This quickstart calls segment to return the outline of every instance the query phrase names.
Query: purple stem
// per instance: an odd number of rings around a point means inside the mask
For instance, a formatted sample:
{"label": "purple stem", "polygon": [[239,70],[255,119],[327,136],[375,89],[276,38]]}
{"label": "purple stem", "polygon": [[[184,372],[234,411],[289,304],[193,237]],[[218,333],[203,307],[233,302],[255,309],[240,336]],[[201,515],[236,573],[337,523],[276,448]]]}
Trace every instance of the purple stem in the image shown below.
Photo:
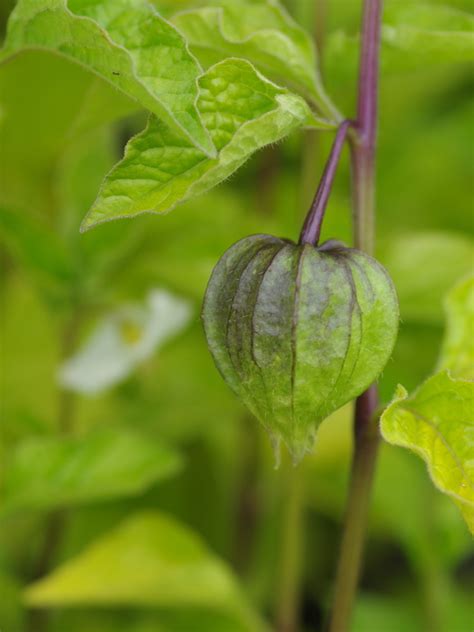
{"label": "purple stem", "polygon": [[346,120],[341,123],[338,129],[334,142],[312,205],[306,217],[300,236],[299,243],[304,244],[318,245],[324,216],[340,157],[351,121]]}
{"label": "purple stem", "polygon": [[358,109],[357,116],[357,127],[360,136],[359,142],[367,148],[375,149],[377,126],[378,91],[379,58],[382,0],[366,0],[364,6],[359,83]]}
{"label": "purple stem", "polygon": [[[373,385],[357,398],[354,417],[354,449],[344,527],[333,598],[333,607],[328,632],[348,632],[362,561],[371,492],[379,442],[378,420],[376,414],[378,403],[377,386]],[[382,0],[364,0],[357,122],[355,126],[357,134],[351,137],[351,150],[354,186],[354,227],[355,247],[372,254],[374,241],[375,187],[375,156],[377,127],[379,58]]]}
{"label": "purple stem", "polygon": [[363,16],[358,106],[356,126],[357,135],[351,138],[352,169],[353,173],[355,246],[371,254],[373,250],[375,228],[374,227],[375,199],[375,157],[378,116],[378,85],[382,0],[365,0]]}

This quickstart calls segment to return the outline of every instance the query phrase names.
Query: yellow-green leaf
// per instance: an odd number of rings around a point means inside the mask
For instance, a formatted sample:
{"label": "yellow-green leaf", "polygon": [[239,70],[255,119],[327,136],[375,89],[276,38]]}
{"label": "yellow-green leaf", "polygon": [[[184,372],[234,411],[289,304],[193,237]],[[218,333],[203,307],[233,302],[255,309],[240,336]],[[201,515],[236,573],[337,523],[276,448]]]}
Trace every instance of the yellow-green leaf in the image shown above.
{"label": "yellow-green leaf", "polygon": [[474,379],[474,276],[470,276],[456,285],[447,297],[445,305],[447,316],[447,330],[445,336],[439,365],[439,369],[449,369],[453,376]]}
{"label": "yellow-green leaf", "polygon": [[276,0],[221,0],[209,6],[183,11],[175,15],[172,21],[186,37],[192,48],[198,56],[212,52],[219,58],[235,56],[247,59],[258,67],[262,72],[298,91],[312,100],[322,114],[331,120],[337,121],[340,115],[325,93],[319,76],[315,46],[309,34],[297,24]]}
{"label": "yellow-green leaf", "polygon": [[233,574],[223,561],[209,551],[199,536],[170,516],[150,511],[133,515],[112,531],[106,534],[73,559],[69,560],[46,577],[33,584],[26,590],[25,597],[28,606],[57,607],[84,605],[124,605],[173,608],[200,607],[235,612],[245,621],[249,632],[262,631],[265,627],[245,602]]}
{"label": "yellow-green leaf", "polygon": [[7,59],[19,51],[31,48],[49,49],[78,63],[99,76],[167,122],[170,127],[210,155],[215,154],[213,145],[196,109],[196,101],[198,94],[197,78],[201,72],[199,64],[189,51],[183,36],[156,12],[151,4],[143,0],[20,0],[11,15],[4,49],[0,61]]}
{"label": "yellow-green leaf", "polygon": [[381,419],[381,430],[385,439],[390,443],[411,449],[419,455],[426,463],[434,484],[442,491],[452,497],[461,509],[471,531],[474,531],[474,382],[452,378],[448,371],[442,371],[425,381],[414,394],[409,396],[404,388],[399,386],[394,400],[384,412]]}
{"label": "yellow-green leaf", "polygon": [[142,213],[163,213],[189,198],[204,192],[228,177],[256,151],[265,145],[279,140],[301,126],[329,127],[326,123],[315,118],[304,100],[269,81],[257,72],[249,62],[239,59],[228,59],[210,68],[199,80],[200,90],[198,105],[202,118],[219,153],[216,158],[210,158],[155,117],[151,117],[146,129],[131,140],[127,146],[124,159],[113,168],[106,178],[97,199],[82,224],[82,230],[112,219],[135,216]]}

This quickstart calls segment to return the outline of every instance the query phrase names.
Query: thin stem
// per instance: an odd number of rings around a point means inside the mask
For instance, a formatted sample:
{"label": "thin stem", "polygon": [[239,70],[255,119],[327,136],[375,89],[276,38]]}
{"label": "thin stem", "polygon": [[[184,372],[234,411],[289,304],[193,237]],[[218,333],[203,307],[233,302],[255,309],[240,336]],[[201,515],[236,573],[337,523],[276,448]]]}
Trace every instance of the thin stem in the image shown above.
{"label": "thin stem", "polygon": [[344,529],[342,539],[335,586],[333,611],[329,628],[330,632],[347,632],[355,599],[357,585],[360,572],[370,499],[370,495],[379,442],[379,435],[376,421],[373,417],[373,412],[377,407],[377,392],[375,387],[371,387],[357,399],[356,405],[354,431],[354,451]]}
{"label": "thin stem", "polygon": [[352,142],[351,147],[352,176],[353,184],[353,214],[354,236],[354,245],[369,254],[373,254],[375,233],[375,185],[374,162],[373,152],[363,146]]}
{"label": "thin stem", "polygon": [[369,253],[373,252],[375,233],[374,221],[375,209],[375,160],[378,114],[378,84],[380,37],[382,5],[382,0],[364,0],[364,11],[363,18],[357,121],[356,125],[357,135],[352,138],[352,156],[354,191],[353,203],[354,215],[355,246]]}
{"label": "thin stem", "polygon": [[[49,571],[60,546],[67,520],[67,515],[64,510],[58,510],[51,513],[48,517],[44,529],[44,540],[32,573],[32,581],[41,578]],[[58,393],[57,430],[63,435],[70,434],[73,430],[76,407],[76,398],[73,392],[61,388]],[[66,325],[63,331],[60,348],[60,358],[61,362],[69,356],[76,344],[82,313],[78,310]],[[32,632],[42,632],[48,628],[48,614],[46,610],[33,609],[28,612],[27,629]]]}
{"label": "thin stem", "polygon": [[261,505],[259,497],[258,480],[259,468],[258,431],[255,420],[246,414],[241,422],[239,449],[241,455],[240,463],[241,468],[235,521],[236,527],[234,549],[234,565],[240,576],[245,576],[248,572],[251,559],[255,549],[258,526],[261,518]]}
{"label": "thin stem", "polygon": [[346,136],[351,123],[350,121],[346,120],[339,127],[334,142],[312,205],[304,223],[300,236],[299,243],[317,245],[319,241],[323,220],[338,164]]}
{"label": "thin stem", "polygon": [[[379,442],[378,420],[376,413],[378,404],[377,387],[373,385],[356,400],[354,423],[354,450],[345,519],[336,579],[332,614],[329,628],[330,632],[348,632],[361,566],[371,492]],[[382,0],[364,0],[359,87],[358,109],[355,134],[351,136],[351,152],[353,176],[354,238],[355,246],[371,254],[374,250],[375,180],[375,158],[377,127],[378,85],[379,58]]]}
{"label": "thin stem", "polygon": [[280,566],[278,576],[279,583],[277,593],[278,602],[276,628],[276,632],[299,632],[300,579],[301,571],[302,543],[301,539],[303,512],[303,490],[302,469],[287,462],[284,472],[286,480],[283,503],[284,501],[282,532],[280,556]]}

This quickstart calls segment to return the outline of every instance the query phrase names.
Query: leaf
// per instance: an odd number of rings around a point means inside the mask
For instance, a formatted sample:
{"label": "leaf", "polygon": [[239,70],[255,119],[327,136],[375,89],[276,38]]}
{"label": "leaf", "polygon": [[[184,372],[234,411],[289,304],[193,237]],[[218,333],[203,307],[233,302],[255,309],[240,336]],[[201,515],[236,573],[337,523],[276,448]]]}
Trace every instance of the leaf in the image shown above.
{"label": "leaf", "polygon": [[202,193],[225,179],[239,167],[258,149],[269,143],[276,142],[296,128],[313,123],[312,115],[304,100],[275,85],[256,72],[250,63],[236,59],[228,59],[212,67],[200,79],[200,94],[198,105],[204,122],[219,153],[217,158],[211,159],[189,142],[178,136],[162,122],[152,116],[145,130],[131,140],[127,146],[124,159],[113,168],[106,178],[97,199],[82,224],[82,230],[112,219],[135,216],[142,213],[163,213],[194,195]]}
{"label": "leaf", "polygon": [[41,510],[87,503],[105,499],[139,494],[152,484],[176,473],[181,464],[177,454],[155,440],[131,431],[107,429],[78,438],[41,437],[28,439],[19,444],[6,469],[2,510],[4,514],[21,509]]}
{"label": "leaf", "polygon": [[[2,186],[0,190],[0,202],[8,207],[19,209],[26,213],[34,212],[50,217],[55,214],[63,200],[54,195],[61,181],[58,166],[61,160],[70,149],[78,144],[87,144],[90,169],[94,167],[99,178],[89,205],[93,199],[104,173],[113,165],[106,160],[97,160],[95,148],[105,133],[99,128],[138,109],[138,105],[107,83],[81,67],[50,51],[42,50],[25,50],[0,65],[0,110],[3,115],[0,126],[0,159],[2,166]],[[83,182],[81,191],[88,195],[90,185]]]}
{"label": "leaf", "polygon": [[0,591],[2,598],[0,601],[0,623],[1,629],[11,632],[22,632],[25,628],[25,612],[21,600],[21,586],[17,578],[6,574],[3,570],[0,570]]}
{"label": "leaf", "polygon": [[411,449],[419,455],[426,463],[434,484],[442,491],[452,497],[461,509],[471,531],[474,532],[474,420],[472,414],[474,403],[474,382],[452,378],[446,370],[435,375],[422,384],[414,394],[409,396],[404,388],[399,385],[394,400],[383,413],[381,420],[381,430],[384,438],[390,443]]}
{"label": "leaf", "polygon": [[162,119],[178,133],[183,135],[209,155],[214,155],[214,149],[207,133],[203,126],[195,106],[198,92],[197,78],[200,73],[199,64],[190,53],[184,40],[174,27],[160,17],[152,5],[143,0],[21,0],[11,14],[5,46],[2,56],[3,60],[26,48],[45,48],[67,57],[97,74]]}
{"label": "leaf", "polygon": [[351,632],[369,632],[379,630],[385,632],[419,632],[421,624],[421,617],[416,608],[417,604],[408,599],[405,603],[400,597],[384,597],[379,594],[362,593],[358,597],[357,602],[355,605],[353,621]]}
{"label": "leaf", "polygon": [[73,262],[64,245],[50,227],[48,227],[45,223],[19,212],[14,212],[0,206],[0,234],[7,248],[11,253],[28,271],[59,283],[66,284],[71,281],[74,275]]}
{"label": "leaf", "polygon": [[418,64],[422,64],[426,60],[433,62],[451,62],[468,61],[474,59],[474,18],[471,14],[461,11],[449,6],[433,6],[427,3],[417,3],[411,0],[403,2],[392,2],[384,13],[384,24],[382,32],[382,39],[384,44],[415,57]]}
{"label": "leaf", "polygon": [[[382,261],[387,268],[393,279],[399,295],[401,316],[405,321],[427,324],[441,324],[443,319],[442,298],[458,280],[471,269],[474,256],[474,245],[471,239],[461,234],[436,231],[407,234],[394,239],[388,244]],[[418,270],[420,274],[413,274],[413,270]]]}
{"label": "leaf", "polygon": [[456,285],[447,297],[445,304],[447,315],[447,330],[445,336],[438,369],[449,369],[451,374],[456,377],[462,377],[468,379],[474,379],[474,275]]}
{"label": "leaf", "polygon": [[245,604],[234,576],[223,562],[207,549],[203,541],[187,527],[167,515],[150,511],[134,515],[95,542],[79,555],[65,563],[45,578],[31,585],[26,591],[26,602],[31,606],[74,606],[82,604],[107,605],[124,605],[179,608],[188,607],[198,607],[235,612],[246,622],[248,631],[263,630],[263,625]]}
{"label": "leaf", "polygon": [[121,608],[114,612],[91,608],[86,610],[63,610],[53,618],[51,632],[84,632],[85,629],[89,632],[255,632],[255,626],[249,628],[247,622],[243,622],[239,617],[231,613],[222,612],[206,608],[173,608],[154,610],[148,613],[141,611],[128,611]]}
{"label": "leaf", "polygon": [[230,56],[242,57],[253,63],[263,72],[281,82],[285,82],[314,101],[321,113],[331,121],[340,120],[340,115],[325,93],[318,73],[315,47],[309,34],[296,23],[276,0],[260,1],[253,2],[246,0],[222,0],[216,5],[180,12],[172,18],[173,22],[184,35],[196,53],[214,51],[220,58]]}

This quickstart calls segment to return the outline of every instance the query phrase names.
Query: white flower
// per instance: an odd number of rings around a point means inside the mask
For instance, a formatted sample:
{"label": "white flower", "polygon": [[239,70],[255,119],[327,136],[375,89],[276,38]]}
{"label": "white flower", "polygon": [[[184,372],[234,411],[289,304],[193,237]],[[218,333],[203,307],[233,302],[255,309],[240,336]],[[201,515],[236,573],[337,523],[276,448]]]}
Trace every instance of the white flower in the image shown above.
{"label": "white flower", "polygon": [[101,320],[82,348],[74,355],[63,363],[59,370],[58,381],[64,387],[83,394],[96,394],[122,381],[134,370],[136,366],[148,358],[166,341],[183,329],[190,320],[191,308],[189,302],[160,289],[154,289],[149,292],[145,305],[126,305]]}

